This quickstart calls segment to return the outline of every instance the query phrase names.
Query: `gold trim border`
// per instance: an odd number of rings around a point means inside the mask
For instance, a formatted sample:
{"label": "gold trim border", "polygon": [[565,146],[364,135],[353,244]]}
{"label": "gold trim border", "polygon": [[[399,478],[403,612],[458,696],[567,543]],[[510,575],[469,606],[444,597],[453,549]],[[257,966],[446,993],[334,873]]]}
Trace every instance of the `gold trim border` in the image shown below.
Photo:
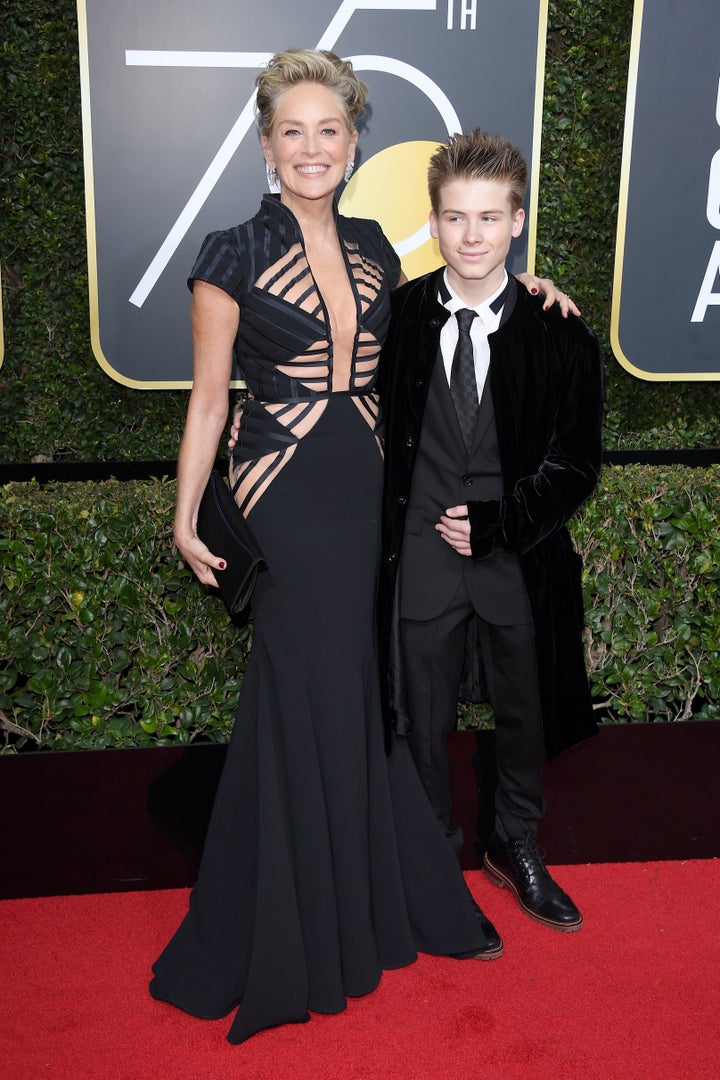
{"label": "gold trim border", "polygon": [[[137,389],[150,390],[191,389],[193,380],[152,382],[132,379],[122,374],[110,364],[103,352],[100,339],[99,312],[99,289],[97,259],[95,203],[89,61],[88,27],[87,20],[87,0],[77,0],[82,124],[85,191],[88,283],[89,297],[90,333],[92,351],[97,362],[107,375],[120,384]],[[242,382],[235,381],[232,386],[244,386]]]}
{"label": "gold trim border", "polygon": [[622,349],[619,338],[619,328],[626,234],[630,176],[642,25],[644,10],[644,0],[635,0],[630,51],[621,173],[618,207],[618,215],[611,315],[610,337],[612,350],[618,363],[630,373],[641,380],[652,382],[690,381],[720,381],[720,372],[648,372],[638,367],[629,360]]}
{"label": "gold trim border", "polygon": [[527,271],[533,275],[535,271],[537,243],[538,215],[544,98],[548,15],[549,0],[540,0],[539,5],[537,33],[537,55],[536,62],[534,115],[532,133],[532,151],[530,167],[532,180],[529,196],[528,220]]}
{"label": "gold trim border", "polygon": [[[87,0],[77,0],[83,153],[85,193],[87,256],[91,347],[96,361],[109,377],[121,384],[131,388],[147,390],[191,389],[193,380],[145,381],[135,380],[123,375],[112,366],[103,353],[100,338],[99,313],[99,288],[97,259],[91,104],[90,97],[89,50],[87,13]],[[534,273],[536,254],[542,132],[548,15],[549,0],[539,0],[534,112],[532,125],[531,186],[529,196],[527,259],[527,272]],[[229,388],[242,388],[246,384],[241,380],[231,380]],[[2,326],[0,310],[0,335]]]}

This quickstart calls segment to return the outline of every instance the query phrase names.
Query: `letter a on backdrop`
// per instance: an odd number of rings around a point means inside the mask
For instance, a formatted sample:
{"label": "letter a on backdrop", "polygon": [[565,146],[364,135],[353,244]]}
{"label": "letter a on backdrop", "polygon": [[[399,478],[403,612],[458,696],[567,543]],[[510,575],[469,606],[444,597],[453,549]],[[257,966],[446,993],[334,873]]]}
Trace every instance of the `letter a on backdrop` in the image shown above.
{"label": "letter a on backdrop", "polygon": [[720,380],[720,0],[643,0],[635,3],[620,200],[612,317],[612,346],[618,361],[634,375],[647,380]]}

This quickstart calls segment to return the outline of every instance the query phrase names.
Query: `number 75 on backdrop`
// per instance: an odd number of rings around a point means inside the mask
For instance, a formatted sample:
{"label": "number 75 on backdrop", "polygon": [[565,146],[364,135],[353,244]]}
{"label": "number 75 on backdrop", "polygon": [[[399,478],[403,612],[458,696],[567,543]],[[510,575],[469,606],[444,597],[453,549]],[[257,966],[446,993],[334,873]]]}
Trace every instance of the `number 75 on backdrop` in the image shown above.
{"label": "number 75 on backdrop", "polygon": [[[186,278],[205,234],[234,225],[254,215],[267,184],[254,113],[254,78],[273,52],[291,46],[321,47],[350,59],[370,90],[370,107],[361,125],[356,173],[341,195],[340,212],[379,219],[411,278],[436,266],[440,258],[427,230],[426,168],[430,152],[451,133],[476,126],[506,134],[520,146],[532,168],[527,208],[535,221],[548,0],[293,0],[259,3],[253,0],[122,0],[78,0],[87,214],[91,333],[94,356],[111,377],[129,386],[148,389],[189,386],[192,374]],[[534,263],[533,225],[511,254],[510,268],[517,272]]]}

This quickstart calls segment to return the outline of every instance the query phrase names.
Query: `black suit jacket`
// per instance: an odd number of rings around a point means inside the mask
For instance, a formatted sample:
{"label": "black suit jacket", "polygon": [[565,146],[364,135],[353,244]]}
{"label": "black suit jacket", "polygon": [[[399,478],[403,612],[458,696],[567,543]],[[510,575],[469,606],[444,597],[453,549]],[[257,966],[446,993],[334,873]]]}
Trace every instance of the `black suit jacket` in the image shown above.
{"label": "black suit jacket", "polygon": [[[412,478],[401,555],[400,617],[425,621],[444,610],[455,594],[462,577],[475,609],[485,620],[500,625],[515,625],[531,621],[528,599],[517,557],[499,548],[481,560],[473,561],[459,556],[442,538],[435,527],[446,508],[476,500],[497,499],[503,494],[503,482],[491,390],[488,381],[481,399],[470,449],[465,445],[450,392],[441,353],[439,348],[432,369]],[[512,307],[512,298],[507,298],[505,312]]]}
{"label": "black suit jacket", "polygon": [[[508,314],[491,338],[488,383],[492,397],[502,478],[502,494],[465,498],[469,505],[474,559],[482,560],[501,550],[518,556],[535,626],[544,730],[549,757],[596,731],[584,663],[581,564],[564,525],[596,486],[601,466],[602,366],[596,339],[582,319],[562,317],[556,309],[543,313],[541,298],[533,298],[511,278]],[[380,361],[380,389],[385,417],[385,486],[383,516],[383,557],[379,587],[379,643],[386,717],[401,734],[405,729],[401,652],[399,648],[397,579],[421,431],[426,420],[430,386],[439,347],[440,330],[448,313],[437,300],[439,270],[398,288],[393,296],[393,321]],[[474,700],[481,695],[480,679],[465,689]],[[471,653],[476,672],[480,671],[477,653]]]}

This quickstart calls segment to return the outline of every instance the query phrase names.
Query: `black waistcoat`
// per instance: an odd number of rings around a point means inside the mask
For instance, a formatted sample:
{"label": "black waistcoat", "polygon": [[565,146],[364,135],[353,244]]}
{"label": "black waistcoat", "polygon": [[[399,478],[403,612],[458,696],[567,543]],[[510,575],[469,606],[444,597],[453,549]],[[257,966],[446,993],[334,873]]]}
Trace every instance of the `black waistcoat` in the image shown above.
{"label": "black waistcoat", "polygon": [[470,451],[463,442],[439,349],[431,377],[409,498],[401,565],[400,616],[405,618],[426,620],[440,614],[455,594],[460,578],[464,578],[475,611],[490,623],[512,625],[533,621],[518,558],[501,550],[476,564],[454,551],[435,529],[435,525],[447,508],[465,503],[470,500],[499,498],[503,493],[503,481],[491,390],[487,380],[481,399]]}

